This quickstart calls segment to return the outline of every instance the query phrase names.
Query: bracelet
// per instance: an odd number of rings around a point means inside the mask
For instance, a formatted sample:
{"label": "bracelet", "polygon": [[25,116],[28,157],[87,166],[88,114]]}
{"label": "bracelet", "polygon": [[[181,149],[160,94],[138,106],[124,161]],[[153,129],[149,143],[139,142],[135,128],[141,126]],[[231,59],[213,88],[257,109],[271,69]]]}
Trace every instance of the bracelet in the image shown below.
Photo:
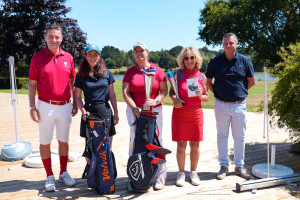
{"label": "bracelet", "polygon": [[36,106],[29,106],[29,111],[33,110],[31,109],[36,109]]}

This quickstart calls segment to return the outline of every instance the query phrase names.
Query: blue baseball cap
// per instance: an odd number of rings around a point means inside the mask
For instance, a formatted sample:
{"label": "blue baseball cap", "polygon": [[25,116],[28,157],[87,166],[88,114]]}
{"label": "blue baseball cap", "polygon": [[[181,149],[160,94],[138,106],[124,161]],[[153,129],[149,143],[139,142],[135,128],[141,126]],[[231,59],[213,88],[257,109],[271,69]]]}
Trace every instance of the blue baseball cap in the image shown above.
{"label": "blue baseball cap", "polygon": [[84,52],[84,54],[85,54],[92,50],[94,50],[98,52],[100,55],[101,53],[101,52],[98,46],[93,44],[88,45],[85,49]]}

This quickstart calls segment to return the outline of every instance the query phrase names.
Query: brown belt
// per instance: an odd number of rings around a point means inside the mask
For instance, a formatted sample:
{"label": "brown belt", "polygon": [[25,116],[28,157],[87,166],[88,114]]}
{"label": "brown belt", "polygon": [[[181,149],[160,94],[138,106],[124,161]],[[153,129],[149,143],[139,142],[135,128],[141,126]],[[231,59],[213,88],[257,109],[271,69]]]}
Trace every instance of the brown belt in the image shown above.
{"label": "brown belt", "polygon": [[214,98],[221,102],[227,104],[236,104],[245,103],[246,101],[246,99],[244,98],[240,100],[232,102],[226,102],[221,100],[217,98]]}

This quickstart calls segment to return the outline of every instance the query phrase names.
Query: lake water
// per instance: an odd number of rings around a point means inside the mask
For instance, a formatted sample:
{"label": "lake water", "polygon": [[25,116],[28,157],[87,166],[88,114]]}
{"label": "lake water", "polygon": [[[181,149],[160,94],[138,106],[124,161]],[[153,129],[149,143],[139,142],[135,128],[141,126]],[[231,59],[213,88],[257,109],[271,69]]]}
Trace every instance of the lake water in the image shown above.
{"label": "lake water", "polygon": [[[255,72],[255,80],[258,81],[263,81],[265,80],[264,76],[264,72]],[[274,77],[269,73],[267,73],[267,81],[277,81],[279,80],[278,77]]]}
{"label": "lake water", "polygon": [[[255,77],[256,81],[264,81],[264,72],[255,72]],[[270,81],[276,81],[279,79],[276,77],[272,77],[271,74],[267,73],[267,80]],[[124,75],[113,75],[115,80],[123,80]]]}

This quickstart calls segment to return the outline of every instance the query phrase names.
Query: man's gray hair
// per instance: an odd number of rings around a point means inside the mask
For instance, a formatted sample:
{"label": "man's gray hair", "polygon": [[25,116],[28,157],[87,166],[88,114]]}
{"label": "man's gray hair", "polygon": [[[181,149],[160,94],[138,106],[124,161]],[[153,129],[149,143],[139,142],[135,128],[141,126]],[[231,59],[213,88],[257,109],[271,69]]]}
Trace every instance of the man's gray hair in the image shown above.
{"label": "man's gray hair", "polygon": [[222,41],[223,44],[223,42],[225,37],[228,37],[233,36],[235,39],[236,43],[238,43],[238,39],[236,35],[233,33],[228,33],[224,34]]}

